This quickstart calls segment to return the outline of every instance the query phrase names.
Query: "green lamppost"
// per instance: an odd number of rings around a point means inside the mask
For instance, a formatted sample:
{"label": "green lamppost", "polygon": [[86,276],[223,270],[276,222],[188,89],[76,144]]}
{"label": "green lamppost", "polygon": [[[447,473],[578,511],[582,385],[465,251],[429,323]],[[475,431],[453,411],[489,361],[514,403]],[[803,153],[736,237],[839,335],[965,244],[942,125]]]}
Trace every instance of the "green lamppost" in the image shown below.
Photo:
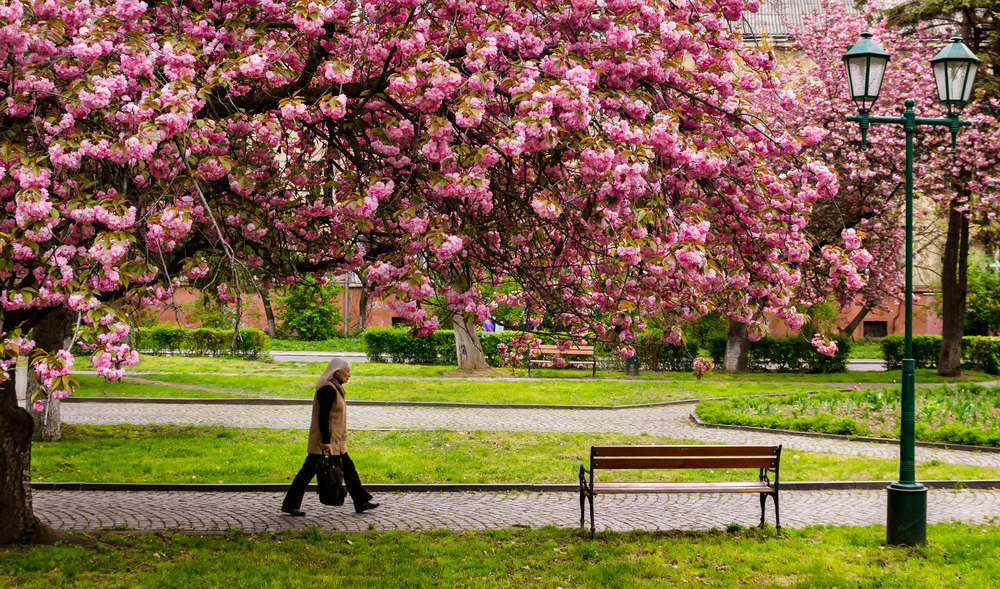
{"label": "green lamppost", "polygon": [[912,286],[913,245],[912,234],[913,202],[913,135],[918,125],[945,126],[951,131],[953,152],[958,128],[972,124],[960,119],[958,113],[969,101],[979,61],[957,36],[931,60],[939,97],[949,110],[944,119],[917,118],[913,112],[914,100],[905,100],[905,111],[901,117],[871,116],[871,107],[878,98],[890,56],[865,32],[858,43],[850,47],[843,57],[852,98],[858,106],[858,115],[845,117],[849,121],[860,123],[863,150],[866,146],[867,130],[872,123],[903,125],[906,135],[906,194],[905,349],[903,362],[899,481],[888,486],[887,525],[887,542],[892,545],[922,545],[926,543],[927,488],[915,480],[915,394],[915,364],[912,351]]}

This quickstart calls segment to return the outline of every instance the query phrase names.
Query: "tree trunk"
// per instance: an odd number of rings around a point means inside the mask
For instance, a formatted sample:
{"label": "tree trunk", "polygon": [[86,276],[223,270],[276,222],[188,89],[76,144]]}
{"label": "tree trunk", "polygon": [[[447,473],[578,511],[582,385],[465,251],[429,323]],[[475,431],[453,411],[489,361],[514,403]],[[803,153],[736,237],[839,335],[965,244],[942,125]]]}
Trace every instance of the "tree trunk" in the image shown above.
{"label": "tree trunk", "polygon": [[840,334],[853,338],[853,334],[873,307],[867,305],[862,308],[846,327],[840,329]]}
{"label": "tree trunk", "polygon": [[359,319],[358,332],[361,333],[365,331],[367,327],[368,304],[370,296],[363,286],[359,295]]}
{"label": "tree trunk", "polygon": [[[966,303],[969,235],[969,221],[965,212],[957,210],[960,205],[957,198],[949,204],[948,230],[942,261],[942,343],[938,365],[938,375],[953,377],[961,375],[961,343],[964,332],[964,319]],[[967,195],[968,189],[964,187],[959,189],[959,196]]]}
{"label": "tree trunk", "polygon": [[30,475],[31,442],[34,426],[31,416],[17,405],[14,378],[0,383],[0,545],[43,541],[51,535],[51,530],[33,515]]}
{"label": "tree trunk", "polygon": [[748,324],[735,321],[730,319],[728,335],[723,368],[726,372],[749,372],[748,359],[749,349]]}
{"label": "tree trunk", "polygon": [[[33,331],[33,337],[37,349],[52,353],[67,347],[72,340],[72,331],[75,326],[70,320],[70,314],[66,309],[60,308],[51,312],[38,322]],[[44,411],[38,412],[32,408],[31,397],[40,387],[33,368],[29,368],[29,374],[26,391],[26,408],[33,419],[35,431],[40,432],[42,440],[47,442],[58,441],[61,437],[61,426],[60,401],[52,399],[46,400]]]}
{"label": "tree trunk", "polygon": [[275,320],[268,289],[261,289],[261,296],[266,318],[269,337],[273,339],[277,337]]}
{"label": "tree trunk", "polygon": [[477,323],[465,321],[459,314],[454,314],[452,318],[454,332],[455,336],[458,365],[458,369],[464,371],[474,371],[488,368],[488,366],[476,328]]}

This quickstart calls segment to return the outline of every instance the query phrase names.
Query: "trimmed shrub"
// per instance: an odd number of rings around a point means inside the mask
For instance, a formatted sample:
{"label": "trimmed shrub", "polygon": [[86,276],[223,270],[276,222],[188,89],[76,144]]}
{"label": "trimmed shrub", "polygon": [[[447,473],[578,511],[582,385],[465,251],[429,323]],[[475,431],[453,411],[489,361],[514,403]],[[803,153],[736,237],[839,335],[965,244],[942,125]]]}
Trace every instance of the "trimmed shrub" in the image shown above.
{"label": "trimmed shrub", "polygon": [[[1000,337],[967,336],[962,338],[961,353],[963,362],[976,365],[989,374],[1000,374]],[[939,359],[942,342],[942,337],[937,335],[913,335],[913,352],[916,368],[935,368]],[[893,334],[882,338],[881,345],[888,370],[901,369],[904,355],[905,335]]]}
{"label": "trimmed shrub", "polygon": [[992,375],[1000,374],[1000,337],[967,336],[963,338],[962,347],[962,353],[963,361],[978,365],[984,371]]}
{"label": "trimmed shrub", "polygon": [[145,353],[156,355],[167,354],[191,356],[242,356],[253,359],[266,354],[270,349],[270,338],[263,331],[253,328],[244,328],[240,330],[242,341],[237,341],[234,349],[234,329],[224,329],[200,328],[189,330],[167,324],[159,324],[152,328],[136,328],[136,348]]}
{"label": "trimmed shrub", "polygon": [[[748,360],[750,372],[794,372],[829,373],[846,371],[851,344],[850,340],[844,336],[839,335],[834,338],[837,344],[837,351],[834,356],[827,356],[819,353],[811,343],[801,337],[775,338],[766,336],[757,341],[750,341]],[[716,365],[721,367],[724,361],[727,337],[720,334],[709,339],[708,344],[709,351]]]}

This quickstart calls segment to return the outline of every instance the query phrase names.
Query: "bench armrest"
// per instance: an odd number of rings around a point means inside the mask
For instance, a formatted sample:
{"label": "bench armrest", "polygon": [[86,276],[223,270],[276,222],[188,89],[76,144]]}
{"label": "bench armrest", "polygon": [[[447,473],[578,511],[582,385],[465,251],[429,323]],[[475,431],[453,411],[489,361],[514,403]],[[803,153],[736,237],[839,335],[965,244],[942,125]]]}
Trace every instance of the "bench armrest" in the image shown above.
{"label": "bench armrest", "polygon": [[587,474],[592,472],[584,464],[580,464],[579,479],[581,492],[586,493],[590,493],[590,486],[587,481]]}

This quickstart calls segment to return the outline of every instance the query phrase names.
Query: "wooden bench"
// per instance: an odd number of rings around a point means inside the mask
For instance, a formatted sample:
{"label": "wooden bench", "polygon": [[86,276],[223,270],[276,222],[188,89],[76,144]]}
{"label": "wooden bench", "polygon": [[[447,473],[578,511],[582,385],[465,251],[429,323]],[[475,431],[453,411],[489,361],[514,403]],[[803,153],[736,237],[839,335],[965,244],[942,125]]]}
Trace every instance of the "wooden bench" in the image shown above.
{"label": "wooden bench", "polygon": [[[555,345],[540,345],[537,350],[542,356],[549,355],[556,355],[565,356],[569,355],[586,356],[590,356],[592,360],[586,361],[566,361],[570,365],[588,365],[592,366],[592,377],[596,377],[596,355],[594,346],[572,346],[566,350],[562,351]],[[532,364],[549,364],[553,363],[553,359],[537,359],[529,358],[528,367],[528,376],[530,376]]]}
{"label": "wooden bench", "polygon": [[[590,469],[581,463],[579,474],[580,487],[581,527],[585,527],[585,504],[589,499],[592,539],[596,533],[594,519],[594,494],[648,493],[760,493],[761,525],[765,522],[766,497],[770,495],[774,502],[776,529],[781,533],[778,495],[781,446],[654,445],[640,446],[595,446],[591,448]],[[594,482],[595,470],[640,469],[712,469],[716,468],[759,469],[758,481],[741,482]]]}

